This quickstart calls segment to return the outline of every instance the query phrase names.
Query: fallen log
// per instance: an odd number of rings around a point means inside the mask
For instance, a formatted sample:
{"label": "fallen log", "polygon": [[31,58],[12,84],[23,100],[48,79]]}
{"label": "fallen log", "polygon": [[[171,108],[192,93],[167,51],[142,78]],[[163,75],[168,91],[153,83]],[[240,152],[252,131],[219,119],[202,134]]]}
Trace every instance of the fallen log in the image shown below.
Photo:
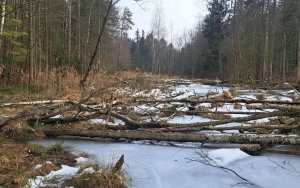
{"label": "fallen log", "polygon": [[267,113],[255,115],[244,117],[240,117],[229,119],[216,121],[202,122],[196,123],[186,124],[168,123],[164,121],[156,122],[138,122],[134,121],[127,117],[119,114],[115,112],[111,111],[110,115],[123,121],[126,123],[127,129],[133,130],[139,128],[161,128],[174,127],[178,128],[182,127],[189,128],[200,128],[206,126],[213,126],[230,123],[235,122],[246,122],[251,120],[255,120],[265,118],[277,116],[289,116],[296,115],[300,113],[300,111],[288,112],[284,112],[278,111]]}
{"label": "fallen log", "polygon": [[293,145],[300,145],[300,138],[295,135],[290,136],[286,135],[268,135],[246,134],[197,134],[199,133],[191,134],[175,134],[159,133],[155,133],[147,131],[79,131],[51,130],[45,130],[44,133],[48,137],[54,137],[67,136],[78,137],[101,138],[123,139],[136,140],[149,140],[164,141],[187,142],[194,142],[225,143],[236,143],[240,144],[251,143],[256,144],[256,143],[265,145],[270,144]]}
{"label": "fallen log", "polygon": [[[262,114],[266,114],[266,112],[247,112],[243,111],[239,112],[235,111],[230,111],[226,112],[222,111],[199,111],[195,110],[183,111],[178,111],[164,110],[160,110],[160,112],[169,113],[184,114],[188,115],[192,115],[209,114],[236,114],[253,115]],[[299,111],[300,109],[300,108],[298,109]]]}
{"label": "fallen log", "polygon": [[133,102],[142,103],[170,103],[174,102],[187,103],[197,104],[204,103],[240,103],[251,104],[255,103],[270,104],[282,104],[295,105],[299,105],[300,103],[300,101],[277,101],[259,100],[241,99],[197,99],[199,100],[191,99],[178,99],[162,100],[158,100],[140,99],[134,99]]}
{"label": "fallen log", "polygon": [[68,99],[66,100],[50,100],[34,101],[25,102],[9,103],[4,103],[0,104],[0,107],[4,107],[19,106],[30,105],[45,104],[50,104],[63,103],[67,103],[71,101]]}
{"label": "fallen log", "polygon": [[265,108],[276,109],[282,111],[299,111],[300,109],[300,107],[298,106],[287,106],[279,105],[271,104],[268,104],[261,106]]}
{"label": "fallen log", "polygon": [[60,118],[50,118],[46,119],[34,118],[28,118],[27,121],[30,124],[32,124],[37,122],[47,124],[58,124],[69,123],[81,121],[87,121],[91,119],[95,118],[104,113],[101,112],[96,112],[89,115],[83,116],[84,115],[72,117]]}
{"label": "fallen log", "polygon": [[[219,131],[234,130],[238,130],[242,133],[245,131],[261,129],[264,130],[268,130],[268,132],[272,131],[273,130],[288,130],[299,129],[300,127],[300,125],[293,125],[289,126],[285,125],[250,125],[248,126],[233,126],[221,127],[211,126],[207,126],[196,128],[193,127],[191,128],[188,127],[184,128],[169,127],[165,128],[155,128],[150,130],[150,131],[155,132],[191,132],[208,130],[213,131]],[[114,126],[116,127],[112,130],[124,130],[123,127],[123,126]],[[149,131],[149,129],[137,129],[140,131]],[[258,132],[258,134],[263,134],[263,132]],[[111,128],[110,126],[106,128]],[[121,129],[117,129],[117,127],[118,127]]]}
{"label": "fallen log", "polygon": [[0,129],[4,126],[9,122],[13,120],[20,119],[18,118],[23,118],[33,116],[38,116],[45,115],[48,110],[49,112],[50,107],[40,106],[42,107],[40,107],[33,109],[25,110],[19,113],[17,113],[11,116],[0,116]]}

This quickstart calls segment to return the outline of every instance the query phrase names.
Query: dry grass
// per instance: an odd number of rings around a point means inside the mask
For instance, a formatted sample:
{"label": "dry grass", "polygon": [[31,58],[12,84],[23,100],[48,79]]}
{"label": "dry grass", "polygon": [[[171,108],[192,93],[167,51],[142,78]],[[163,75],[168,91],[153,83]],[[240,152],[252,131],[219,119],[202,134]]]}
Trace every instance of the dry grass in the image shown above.
{"label": "dry grass", "polygon": [[[17,144],[6,140],[0,137],[0,187],[23,187],[27,184],[28,180],[37,176],[44,176],[48,174],[52,171],[60,170],[62,164],[63,165],[74,166],[76,162],[75,160],[76,156],[63,148],[61,143],[57,143],[48,148],[35,144]],[[99,187],[116,188],[124,187],[126,181],[122,172],[118,173],[113,173],[113,163],[109,166],[100,168],[98,164],[95,164],[83,167],[79,170],[78,175],[74,177],[69,181],[65,182],[64,186],[73,186],[77,188],[95,188]],[[93,173],[83,172],[87,167],[92,167],[95,172]],[[80,157],[88,157],[88,153],[81,153]]]}
{"label": "dry grass", "polygon": [[74,177],[70,180],[66,182],[63,186],[72,186],[78,188],[118,188],[125,187],[125,181],[122,174],[115,174],[111,172],[113,171],[107,171],[99,170],[93,173],[82,173],[79,175]]}
{"label": "dry grass", "polygon": [[[59,150],[65,155],[57,155],[57,153],[48,152],[52,150],[35,144],[18,144],[7,141],[2,139],[0,142],[0,186],[9,187],[24,187],[30,177],[31,178],[35,177],[38,175],[46,175],[51,171],[60,169],[60,164],[66,164],[73,165],[74,163],[75,156],[71,154],[65,150]],[[39,164],[43,165],[40,168],[36,169],[34,167]],[[51,161],[51,163],[45,163],[45,161]]]}

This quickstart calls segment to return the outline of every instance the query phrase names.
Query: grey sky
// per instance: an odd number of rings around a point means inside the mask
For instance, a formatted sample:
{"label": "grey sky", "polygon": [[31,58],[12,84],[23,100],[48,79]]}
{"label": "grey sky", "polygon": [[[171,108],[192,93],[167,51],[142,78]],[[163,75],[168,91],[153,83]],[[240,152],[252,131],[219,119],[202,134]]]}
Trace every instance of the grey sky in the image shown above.
{"label": "grey sky", "polygon": [[[171,22],[173,26],[173,37],[180,36],[183,32],[185,30],[193,29],[196,24],[200,18],[202,19],[207,13],[206,4],[207,0],[149,0],[145,3],[139,6],[137,3],[132,0],[123,0],[118,3],[119,7],[123,7],[127,6],[133,14],[133,21],[135,25],[129,33],[129,37],[134,38],[134,33],[138,27],[141,32],[142,28],[148,34],[151,30],[151,25],[155,7],[157,3],[161,3],[163,12],[166,31],[168,34],[171,30]],[[170,41],[170,35],[169,33],[166,37],[167,40]]]}

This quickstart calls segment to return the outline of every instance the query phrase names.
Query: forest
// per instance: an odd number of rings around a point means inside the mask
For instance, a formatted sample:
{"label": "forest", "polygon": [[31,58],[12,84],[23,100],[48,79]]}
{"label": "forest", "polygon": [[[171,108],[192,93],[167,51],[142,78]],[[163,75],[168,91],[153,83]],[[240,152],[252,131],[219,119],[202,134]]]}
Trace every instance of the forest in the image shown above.
{"label": "forest", "polygon": [[[152,16],[151,31],[139,27],[134,31],[133,11],[120,5],[123,0],[0,0],[0,182],[0,187],[117,187],[221,187],[299,187],[300,161],[300,106],[300,0],[207,0],[205,5],[208,11],[204,17],[198,18],[195,27],[178,34],[171,27],[167,27],[162,9],[157,5]],[[131,0],[142,8],[155,0]],[[133,38],[129,32],[135,33]]]}
{"label": "forest", "polygon": [[[199,20],[196,27],[184,32],[177,38],[173,37],[169,43],[165,38],[167,29],[162,20],[162,14],[157,10],[153,15],[152,31],[146,34],[142,27],[138,29],[134,39],[128,38],[128,32],[134,24],[132,20],[132,13],[129,8],[119,9],[118,4],[119,0],[70,0],[66,1],[56,0],[2,0],[1,8],[0,43],[1,85],[5,86],[14,85],[37,85],[54,80],[52,84],[58,82],[67,75],[72,75],[85,82],[90,75],[106,72],[110,73],[122,70],[136,70],[171,76],[175,75],[193,78],[205,78],[225,80],[234,83],[266,83],[290,81],[296,83],[300,80],[300,2],[296,0],[209,0],[207,6],[209,12],[204,19]],[[137,3],[143,3],[143,0],[137,0]]]}

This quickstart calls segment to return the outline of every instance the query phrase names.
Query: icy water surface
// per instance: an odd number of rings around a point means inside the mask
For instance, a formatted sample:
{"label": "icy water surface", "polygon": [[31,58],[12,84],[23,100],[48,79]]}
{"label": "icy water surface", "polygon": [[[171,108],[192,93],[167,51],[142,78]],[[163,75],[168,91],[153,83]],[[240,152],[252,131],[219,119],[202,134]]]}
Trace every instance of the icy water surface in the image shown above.
{"label": "icy water surface", "polygon": [[[141,144],[141,142],[131,143],[105,143],[94,141],[72,141],[68,140],[63,142],[63,146],[69,148],[72,152],[77,153],[85,152],[89,154],[90,158],[90,162],[100,162],[109,163],[114,160],[115,162],[123,153],[125,157],[125,171],[127,172],[130,183],[133,188],[194,188],[199,187],[203,188],[244,187],[281,188],[285,187],[290,188],[300,188],[300,156],[278,155],[250,156],[236,148],[218,149],[199,149],[199,144],[182,144],[189,147],[175,147],[160,145]],[[195,151],[204,153],[208,157],[214,160],[210,164],[221,166],[232,169],[241,176],[250,181],[247,183],[229,171],[224,170],[205,165],[199,162],[194,162],[190,160],[203,160]],[[58,140],[39,140],[38,144],[49,145],[59,142]]]}

